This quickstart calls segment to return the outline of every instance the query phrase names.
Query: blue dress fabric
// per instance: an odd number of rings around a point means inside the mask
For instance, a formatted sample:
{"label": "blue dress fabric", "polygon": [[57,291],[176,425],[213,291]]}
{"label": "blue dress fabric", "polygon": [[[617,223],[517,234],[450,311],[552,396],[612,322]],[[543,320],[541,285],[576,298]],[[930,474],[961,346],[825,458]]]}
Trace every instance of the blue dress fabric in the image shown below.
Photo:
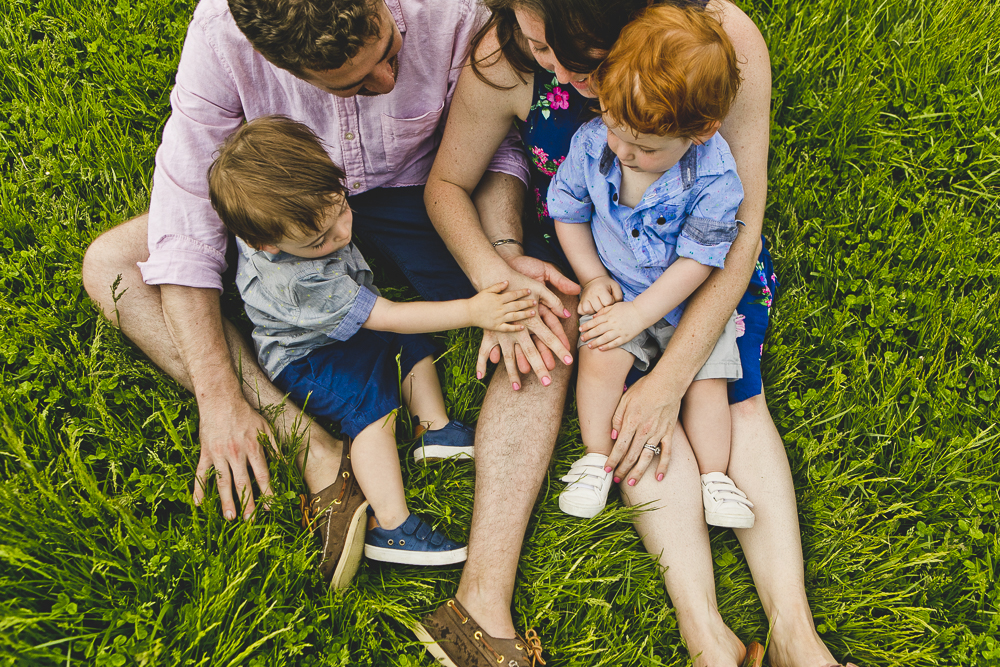
{"label": "blue dress fabric", "polygon": [[[520,134],[531,163],[529,197],[534,196],[536,219],[525,218],[526,235],[533,226],[561,259],[567,271],[569,264],[559,245],[546,202],[550,182],[569,151],[573,136],[582,125],[596,116],[595,101],[582,96],[570,85],[561,85],[552,73],[538,68],[534,74],[532,105],[525,120],[519,123]],[[760,361],[771,309],[779,286],[766,240],[762,237],[762,250],[747,290],[737,306],[737,339],[743,370],[743,378],[728,385],[730,403],[736,403],[762,394]],[[625,383],[628,387],[644,374],[633,369]]]}

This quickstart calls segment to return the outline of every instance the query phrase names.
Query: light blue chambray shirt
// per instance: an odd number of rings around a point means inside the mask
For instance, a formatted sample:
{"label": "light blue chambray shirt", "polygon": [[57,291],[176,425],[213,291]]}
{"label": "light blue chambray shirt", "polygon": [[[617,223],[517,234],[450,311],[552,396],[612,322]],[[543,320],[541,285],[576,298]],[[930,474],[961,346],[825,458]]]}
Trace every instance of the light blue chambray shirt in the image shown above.
{"label": "light blue chambray shirt", "polygon": [[354,243],[319,259],[301,258],[282,252],[276,254],[255,250],[237,238],[239,253],[236,282],[248,315],[254,326],[253,336],[260,365],[272,380],[291,362],[305,356],[314,349],[334,342],[347,340],[357,332],[368,318],[376,302],[378,291],[373,285],[373,273]]}
{"label": "light blue chambray shirt", "polygon": [[[603,264],[622,288],[625,300],[631,301],[646,289],[679,257],[687,257],[706,265],[721,268],[732,242],[737,236],[736,212],[743,199],[743,190],[729,146],[718,133],[703,145],[692,145],[679,162],[648,187],[641,201],[634,209],[618,203],[622,175],[619,161],[607,144],[607,128],[599,117],[582,126],[574,135],[569,152],[552,180],[547,196],[548,211],[554,220],[566,223],[589,223]],[[683,303],[664,317],[674,327],[679,323],[684,307]]]}

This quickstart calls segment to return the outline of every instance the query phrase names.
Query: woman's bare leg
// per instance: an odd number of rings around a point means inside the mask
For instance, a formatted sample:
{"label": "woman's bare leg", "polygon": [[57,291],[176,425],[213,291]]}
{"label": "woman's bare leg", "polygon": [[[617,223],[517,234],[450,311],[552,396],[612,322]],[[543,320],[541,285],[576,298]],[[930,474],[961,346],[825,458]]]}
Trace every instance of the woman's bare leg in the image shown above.
{"label": "woman's bare leg", "polygon": [[764,396],[760,395],[731,406],[733,433],[729,475],[754,503],[756,519],[753,529],[735,530],[740,541],[771,628],[768,656],[772,667],[817,667],[835,664],[835,660],[816,632],[804,585],[803,559],[794,488],[785,449],[769,413]]}
{"label": "woman's bare leg", "polygon": [[631,505],[652,502],[652,509],[642,512],[636,520],[636,527],[648,552],[659,555],[660,564],[665,568],[664,579],[668,594],[675,608],[680,631],[696,667],[735,667],[743,657],[744,645],[723,621],[718,611],[708,529],[704,519],[698,465],[683,430],[679,427],[675,431],[669,467],[663,480],[658,483],[654,478],[657,461],[656,456],[636,486],[620,485],[623,498]]}

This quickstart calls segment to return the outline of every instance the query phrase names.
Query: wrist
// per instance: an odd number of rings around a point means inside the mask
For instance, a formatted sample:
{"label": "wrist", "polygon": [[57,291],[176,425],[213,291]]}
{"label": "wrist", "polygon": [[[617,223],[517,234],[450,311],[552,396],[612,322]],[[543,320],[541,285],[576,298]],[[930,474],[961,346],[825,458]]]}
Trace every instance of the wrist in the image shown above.
{"label": "wrist", "polygon": [[512,270],[505,260],[497,253],[491,253],[491,256],[483,259],[483,261],[478,263],[474,273],[470,273],[469,278],[475,289],[480,291],[495,284],[509,279]]}

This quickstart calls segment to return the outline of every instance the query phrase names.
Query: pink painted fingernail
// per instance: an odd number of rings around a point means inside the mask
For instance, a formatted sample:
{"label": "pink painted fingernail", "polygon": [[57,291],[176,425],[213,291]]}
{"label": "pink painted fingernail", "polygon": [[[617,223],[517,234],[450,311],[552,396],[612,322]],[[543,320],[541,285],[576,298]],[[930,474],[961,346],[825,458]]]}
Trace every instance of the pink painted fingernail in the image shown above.
{"label": "pink painted fingernail", "polygon": [[636,481],[635,479],[629,479],[628,482],[628,484],[630,487],[635,485]]}
{"label": "pink painted fingernail", "polygon": [[481,372],[477,371],[476,375],[477,379],[482,379],[483,375]]}
{"label": "pink painted fingernail", "polygon": [[614,477],[613,478],[613,482],[616,484],[620,483],[620,478],[616,476]]}
{"label": "pink painted fingernail", "polygon": [[573,360],[572,356],[568,355],[563,358],[564,363],[569,364],[571,364]]}
{"label": "pink painted fingernail", "polygon": [[609,473],[613,471],[613,468],[609,466],[608,466],[603,470],[607,473]]}
{"label": "pink painted fingernail", "polygon": [[612,429],[611,433],[611,437],[613,440],[618,438],[618,432],[614,429]]}
{"label": "pink painted fingernail", "polygon": [[225,517],[227,521],[231,521],[235,518],[235,514],[231,511],[227,511],[226,513],[225,511]]}
{"label": "pink painted fingernail", "polygon": [[663,473],[659,473],[656,478],[658,482],[659,481],[662,481],[664,477],[664,475]]}
{"label": "pink painted fingernail", "polygon": [[517,383],[513,383],[513,389],[514,391],[518,391],[520,389],[520,385]]}
{"label": "pink painted fingernail", "polygon": [[565,318],[569,318],[571,314],[569,310],[564,308],[563,314]]}
{"label": "pink painted fingernail", "polygon": [[544,387],[545,386],[549,386],[551,383],[551,379],[548,377],[544,377],[540,380]]}

